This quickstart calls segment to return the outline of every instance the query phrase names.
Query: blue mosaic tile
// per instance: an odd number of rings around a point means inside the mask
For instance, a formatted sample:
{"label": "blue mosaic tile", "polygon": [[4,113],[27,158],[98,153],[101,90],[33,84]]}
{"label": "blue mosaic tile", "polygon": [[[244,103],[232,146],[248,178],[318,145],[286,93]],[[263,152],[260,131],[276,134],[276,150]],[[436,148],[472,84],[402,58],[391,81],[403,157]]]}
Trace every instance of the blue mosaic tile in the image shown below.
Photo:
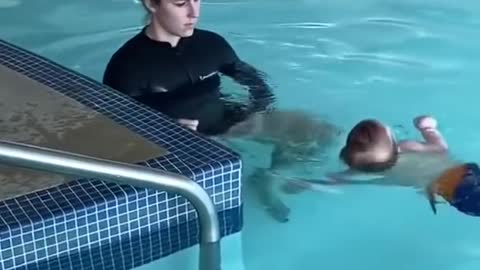
{"label": "blue mosaic tile", "polygon": [[[0,202],[0,269],[130,269],[163,257],[198,243],[198,219],[192,205],[182,197],[165,192],[106,182],[94,179],[78,179],[62,185]],[[242,227],[241,175],[242,163],[237,154],[217,143],[180,126],[173,120],[87,77],[67,69],[56,63],[0,40],[0,64],[36,80],[129,128],[153,142],[162,145],[170,152],[166,155],[140,164],[185,175],[198,183],[206,190],[213,200],[219,215],[222,237],[240,231]]]}
{"label": "blue mosaic tile", "polygon": [[[2,261],[2,269],[14,269],[14,265],[22,265],[16,269],[102,269],[131,269],[169,255],[179,250],[190,247],[198,243],[198,224],[196,220],[165,228],[161,228],[152,224],[132,230],[122,234],[112,233],[112,229],[107,226],[98,228],[98,233],[89,231],[87,235],[73,235],[69,238],[65,233],[61,233],[57,242],[42,241],[40,244],[31,242],[16,250],[9,248],[1,250],[2,257],[7,259]],[[218,212],[222,237],[239,231],[243,224],[242,206]],[[91,237],[96,233],[98,237]],[[56,254],[49,257],[48,254]]]}

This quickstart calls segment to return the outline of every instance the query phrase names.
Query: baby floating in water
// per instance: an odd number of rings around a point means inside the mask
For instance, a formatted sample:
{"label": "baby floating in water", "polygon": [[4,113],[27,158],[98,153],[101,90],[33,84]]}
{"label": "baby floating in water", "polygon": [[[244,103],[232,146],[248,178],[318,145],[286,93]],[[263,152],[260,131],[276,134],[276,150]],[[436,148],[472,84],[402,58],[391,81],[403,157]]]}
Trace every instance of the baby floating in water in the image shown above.
{"label": "baby floating in water", "polygon": [[284,204],[275,188],[278,178],[273,171],[317,159],[328,147],[332,145],[336,138],[341,132],[339,128],[323,120],[314,117],[304,112],[296,111],[274,111],[270,112],[255,114],[246,120],[234,126],[222,137],[227,138],[242,138],[270,145],[273,145],[274,149],[271,155],[271,161],[270,168],[257,168],[253,175],[247,181],[254,185],[259,199],[265,207],[267,212],[277,221],[284,222],[288,221],[289,217],[290,209]]}
{"label": "baby floating in water", "polygon": [[319,185],[356,184],[369,184],[407,186],[418,188],[424,191],[430,203],[432,210],[436,213],[436,206],[435,195],[437,194],[444,198],[448,203],[460,211],[470,215],[480,215],[480,170],[478,165],[471,163],[463,164],[450,159],[447,152],[448,146],[437,127],[437,121],[431,117],[421,116],[414,119],[414,124],[423,136],[424,141],[405,140],[397,142],[390,128],[375,120],[364,120],[357,124],[350,132],[347,138],[346,145],[341,149],[340,158],[350,169],[329,175],[327,180],[298,180],[297,184],[305,188],[314,189]]}

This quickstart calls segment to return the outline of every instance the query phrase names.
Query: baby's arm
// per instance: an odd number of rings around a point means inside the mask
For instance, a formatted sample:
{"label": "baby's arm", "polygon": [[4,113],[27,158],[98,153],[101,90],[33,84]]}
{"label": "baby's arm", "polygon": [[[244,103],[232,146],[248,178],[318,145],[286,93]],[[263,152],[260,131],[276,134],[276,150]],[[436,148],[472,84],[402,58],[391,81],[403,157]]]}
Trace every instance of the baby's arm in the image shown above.
{"label": "baby's arm", "polygon": [[410,140],[403,141],[399,143],[399,147],[401,152],[444,152],[448,149],[448,145],[440,132],[437,128],[437,122],[434,118],[426,116],[420,116],[415,119],[414,123],[416,127],[421,133],[425,141],[421,142]]}

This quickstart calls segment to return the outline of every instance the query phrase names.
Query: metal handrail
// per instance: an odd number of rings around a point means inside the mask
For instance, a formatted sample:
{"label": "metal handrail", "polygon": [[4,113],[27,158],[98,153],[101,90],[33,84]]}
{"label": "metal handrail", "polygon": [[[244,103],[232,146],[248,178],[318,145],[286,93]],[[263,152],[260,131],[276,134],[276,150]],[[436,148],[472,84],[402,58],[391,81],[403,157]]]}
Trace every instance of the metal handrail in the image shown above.
{"label": "metal handrail", "polygon": [[199,270],[221,270],[220,247],[220,234],[218,217],[213,203],[206,191],[199,185],[187,177],[160,170],[138,165],[106,160],[72,153],[19,143],[0,140],[0,163],[8,164],[14,166],[88,178],[93,178],[110,181],[121,184],[129,184],[137,187],[150,188],[175,193],[184,197],[191,202],[198,214],[200,226],[200,247]]}

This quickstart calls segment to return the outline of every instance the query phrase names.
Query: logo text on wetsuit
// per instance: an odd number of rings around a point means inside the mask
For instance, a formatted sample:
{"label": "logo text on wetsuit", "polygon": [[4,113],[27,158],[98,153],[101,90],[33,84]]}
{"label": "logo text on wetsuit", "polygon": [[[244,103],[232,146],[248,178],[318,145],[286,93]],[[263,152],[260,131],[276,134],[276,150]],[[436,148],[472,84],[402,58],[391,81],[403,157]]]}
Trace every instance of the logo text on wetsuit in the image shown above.
{"label": "logo text on wetsuit", "polygon": [[199,79],[202,81],[208,78],[217,74],[217,71],[213,71],[215,72],[212,72],[204,76],[199,76]]}

